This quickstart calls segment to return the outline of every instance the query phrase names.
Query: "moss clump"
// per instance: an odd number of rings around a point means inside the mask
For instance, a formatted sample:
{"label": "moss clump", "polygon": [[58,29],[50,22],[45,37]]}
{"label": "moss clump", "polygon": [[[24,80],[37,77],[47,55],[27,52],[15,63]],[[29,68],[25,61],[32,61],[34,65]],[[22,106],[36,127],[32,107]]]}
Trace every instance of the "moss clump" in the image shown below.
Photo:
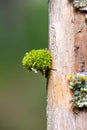
{"label": "moss clump", "polygon": [[38,50],[33,50],[29,52],[28,52],[25,54],[23,59],[22,60],[22,65],[29,71],[34,71],[36,74],[39,70],[42,74],[46,74],[47,70],[51,68],[52,57],[50,51],[49,51],[45,49],[42,49]]}
{"label": "moss clump", "polygon": [[82,108],[80,109],[85,108],[87,108],[87,76],[83,75],[72,75],[68,76],[69,83],[70,85],[70,89],[72,89],[74,94],[73,99],[72,97],[71,101],[73,104],[74,108]]}

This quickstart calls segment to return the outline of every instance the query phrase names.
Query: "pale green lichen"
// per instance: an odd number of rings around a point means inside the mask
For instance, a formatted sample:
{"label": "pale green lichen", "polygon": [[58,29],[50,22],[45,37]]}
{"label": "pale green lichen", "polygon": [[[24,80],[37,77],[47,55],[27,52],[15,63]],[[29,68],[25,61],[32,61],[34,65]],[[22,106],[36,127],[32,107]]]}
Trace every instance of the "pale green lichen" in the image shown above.
{"label": "pale green lichen", "polygon": [[70,88],[71,90],[72,88],[73,94],[73,99],[72,97],[71,101],[73,104],[74,108],[83,109],[83,108],[87,108],[87,76],[79,75],[69,75],[68,77]]}
{"label": "pale green lichen", "polygon": [[75,8],[82,8],[87,6],[87,0],[74,0],[73,3]]}
{"label": "pale green lichen", "polygon": [[33,50],[29,52],[27,52],[24,56],[22,60],[22,65],[29,71],[34,71],[35,73],[40,72],[43,74],[46,74],[46,71],[51,68],[52,58],[50,51],[45,49],[42,49],[38,50]]}
{"label": "pale green lichen", "polygon": [[86,14],[87,10],[87,0],[73,0],[73,4],[74,8],[75,8],[80,11],[84,11],[86,19],[87,19],[87,12]]}

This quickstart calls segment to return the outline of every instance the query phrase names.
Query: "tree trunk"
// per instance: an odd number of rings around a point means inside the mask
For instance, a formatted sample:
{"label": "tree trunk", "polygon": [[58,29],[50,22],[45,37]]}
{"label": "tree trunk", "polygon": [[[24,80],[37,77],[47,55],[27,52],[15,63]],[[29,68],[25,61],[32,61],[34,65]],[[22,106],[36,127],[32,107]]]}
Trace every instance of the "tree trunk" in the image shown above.
{"label": "tree trunk", "polygon": [[71,2],[67,0],[50,0],[49,5],[49,48],[52,54],[53,58],[52,69],[49,76],[48,87],[48,98],[47,103],[48,101],[47,108],[47,130],[87,130],[87,115],[86,111],[82,111],[77,115],[73,112],[70,100],[72,98],[72,94],[70,90],[67,78],[68,75],[73,73],[74,72],[78,72],[82,70],[87,69],[87,27],[85,19],[85,15],[83,11],[82,13],[79,11],[74,9],[73,6],[72,2]]}

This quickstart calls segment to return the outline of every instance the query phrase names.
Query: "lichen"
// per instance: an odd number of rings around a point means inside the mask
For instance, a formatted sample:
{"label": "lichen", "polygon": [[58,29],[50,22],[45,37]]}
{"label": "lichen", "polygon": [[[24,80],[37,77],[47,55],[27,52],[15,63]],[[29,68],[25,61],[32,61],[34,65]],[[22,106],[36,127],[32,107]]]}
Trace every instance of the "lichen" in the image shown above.
{"label": "lichen", "polygon": [[38,50],[33,50],[29,52],[25,53],[25,54],[22,60],[22,65],[29,71],[27,72],[31,71],[36,72],[34,73],[41,72],[42,74],[46,74],[47,71],[51,68],[52,58],[50,51],[46,49],[42,49]]}
{"label": "lichen", "polygon": [[84,11],[85,12],[85,16],[87,20],[87,0],[73,0],[73,4],[74,8],[78,9],[80,11]]}
{"label": "lichen", "polygon": [[83,108],[87,108],[87,76],[82,74],[80,74],[76,73],[78,74],[69,75],[68,77],[70,89],[73,91],[73,97],[70,101],[72,102],[74,108],[83,109]]}
{"label": "lichen", "polygon": [[74,2],[74,7],[78,8],[82,8],[87,6],[87,0],[74,0],[73,4]]}

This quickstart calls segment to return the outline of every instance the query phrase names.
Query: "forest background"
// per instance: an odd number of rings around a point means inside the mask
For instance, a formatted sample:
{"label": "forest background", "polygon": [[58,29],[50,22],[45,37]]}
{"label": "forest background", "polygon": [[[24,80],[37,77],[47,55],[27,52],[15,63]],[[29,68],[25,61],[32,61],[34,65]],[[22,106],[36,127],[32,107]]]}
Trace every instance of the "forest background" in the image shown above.
{"label": "forest background", "polygon": [[25,53],[33,49],[47,48],[48,40],[48,5],[47,0],[14,0],[1,0],[0,3],[0,130],[45,130],[46,128],[46,80],[41,74],[27,73],[25,69],[23,67],[21,63],[21,61]]}

